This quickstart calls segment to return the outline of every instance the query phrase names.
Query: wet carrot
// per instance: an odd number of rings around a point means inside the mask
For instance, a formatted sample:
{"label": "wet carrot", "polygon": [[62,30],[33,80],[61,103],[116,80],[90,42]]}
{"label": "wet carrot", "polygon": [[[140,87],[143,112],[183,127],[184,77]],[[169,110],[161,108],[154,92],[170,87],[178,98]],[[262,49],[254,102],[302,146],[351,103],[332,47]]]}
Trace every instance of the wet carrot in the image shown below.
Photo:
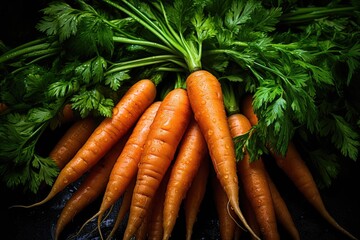
{"label": "wet carrot", "polygon": [[73,123],[70,127],[60,139],[53,148],[49,154],[49,157],[55,162],[57,166],[61,169],[74,157],[77,152],[83,145],[94,131],[97,125],[94,119],[88,116],[87,118],[79,120]]}
{"label": "wet carrot", "polygon": [[62,210],[57,222],[56,226],[55,235],[55,239],[59,239],[58,238],[65,227],[74,217],[92,202],[96,199],[102,194],[105,189],[108,178],[111,170],[117,158],[122,150],[125,143],[126,139],[121,139],[90,171],[80,186],[71,197],[67,202]]}
{"label": "wet carrot", "polygon": [[247,230],[254,235],[255,235],[243,215],[239,206],[239,194],[238,177],[236,171],[236,157],[233,139],[232,139],[227,120],[223,97],[221,86],[217,78],[209,72],[204,70],[199,70],[190,74],[186,81],[186,85],[190,101],[191,107],[195,115],[195,118],[198,123],[207,143],[208,147],[215,171],[230,201],[231,206]]}
{"label": "wet carrot", "polygon": [[[249,154],[245,153],[244,158],[238,162],[238,171],[243,184],[242,184],[245,194],[249,200],[250,204],[254,210],[256,218],[260,228],[260,230],[264,239],[275,240],[280,239],[279,233],[277,229],[277,222],[271,195],[270,189],[267,182],[265,166],[263,164],[262,159],[260,159],[250,162]],[[251,124],[245,116],[241,114],[233,114],[228,119],[231,132],[233,137],[236,137],[246,133],[251,129]]]}
{"label": "wet carrot", "polygon": [[196,175],[190,187],[184,200],[185,216],[186,240],[190,240],[192,237],[193,228],[197,218],[198,213],[206,191],[206,186],[208,181],[208,177],[210,169],[209,157],[208,155],[202,159],[200,166]]}
{"label": "wet carrot", "polygon": [[166,95],[161,104],[149,132],[139,164],[138,173],[131,204],[129,218],[123,239],[130,239],[139,227],[147,212],[149,205],[174,157],[178,145],[184,133],[191,118],[191,110],[187,93],[184,89],[174,89]]}
{"label": "wet carrot", "polygon": [[278,220],[282,225],[288,232],[292,239],[296,240],[300,240],[300,236],[292,217],[286,204],[275,184],[272,180],[268,173],[267,176],[268,182],[270,189],[273,202],[276,216]]}
{"label": "wet carrot", "polygon": [[114,144],[125,135],[128,130],[133,126],[141,115],[155,99],[156,95],[156,87],[152,81],[145,79],[137,82],[133,85],[131,87],[120,100],[113,110],[113,114],[111,118],[105,118],[95,130],[82,147],[64,168],[60,172],[48,195],[41,201],[29,206],[17,205],[12,207],[25,207],[27,208],[37,206],[44,204],[69,185],[77,180],[101,159]]}
{"label": "wet carrot", "polygon": [[192,119],[185,133],[179,146],[178,153],[174,161],[168,185],[167,184],[163,213],[164,212],[163,220],[164,236],[163,240],[169,239],[176,222],[181,204],[197,172],[203,158],[207,156],[207,146],[204,138],[196,121]]}

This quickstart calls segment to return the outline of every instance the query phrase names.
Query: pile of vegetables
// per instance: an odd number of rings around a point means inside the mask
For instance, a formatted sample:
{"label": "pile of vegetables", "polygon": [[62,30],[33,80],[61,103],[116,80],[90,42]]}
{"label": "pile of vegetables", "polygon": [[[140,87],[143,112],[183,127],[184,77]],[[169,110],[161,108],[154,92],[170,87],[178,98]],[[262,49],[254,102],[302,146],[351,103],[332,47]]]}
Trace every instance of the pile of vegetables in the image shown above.
{"label": "pile of vegetables", "polygon": [[[356,161],[358,157],[360,123],[356,80],[359,76],[360,38],[359,4],[334,1],[318,6],[302,1],[177,0],[173,1],[107,0],[52,1],[42,11],[43,16],[36,27],[40,34],[33,40],[9,49],[5,47],[0,59],[0,139],[0,175],[6,187],[39,194],[45,184],[51,186],[51,190],[43,200],[28,206],[16,205],[11,207],[35,207],[48,202],[74,182],[81,181],[80,186],[63,208],[54,234],[56,239],[76,215],[97,198],[102,198],[100,210],[83,225],[96,219],[100,238],[169,239],[183,204],[185,213],[187,239],[191,239],[192,231],[207,185],[211,185],[219,219],[221,239],[240,238],[245,235],[258,239],[279,239],[278,224],[282,224],[293,239],[301,239],[291,215],[267,168],[267,161],[274,161],[324,219],[350,239],[358,239],[336,222],[327,211],[322,201],[318,187],[329,187],[341,169],[342,161]],[[65,124],[71,125],[50,152],[41,148],[38,143],[45,133],[49,134]],[[112,232],[102,232],[101,224],[118,200],[121,204]],[[120,231],[119,226],[125,222],[127,227]]]}

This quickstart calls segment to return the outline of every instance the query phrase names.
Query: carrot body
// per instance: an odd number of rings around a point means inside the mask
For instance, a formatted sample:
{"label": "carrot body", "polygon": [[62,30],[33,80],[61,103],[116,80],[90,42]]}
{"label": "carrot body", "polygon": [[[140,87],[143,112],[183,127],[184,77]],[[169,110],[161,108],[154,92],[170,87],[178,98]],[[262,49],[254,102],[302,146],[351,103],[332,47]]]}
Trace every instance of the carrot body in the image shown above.
{"label": "carrot body", "polygon": [[70,104],[65,104],[60,114],[59,119],[60,123],[67,123],[73,121],[75,118],[74,110],[72,109],[72,105]]}
{"label": "carrot body", "polygon": [[219,221],[220,238],[223,240],[233,240],[235,236],[235,231],[237,227],[236,223],[233,219],[235,215],[231,215],[230,217],[230,214],[234,214],[232,210],[228,207],[229,200],[217,177],[213,173],[212,175],[211,182],[212,184],[213,196]]}
{"label": "carrot body", "polygon": [[116,162],[111,172],[109,180],[103,198],[98,214],[98,223],[100,223],[103,215],[107,209],[109,209],[120,197],[124,192],[126,188],[129,184],[136,174],[138,169],[138,164],[140,160],[142,151],[150,129],[150,127],[153,122],[155,116],[161,103],[158,101],[149,106],[146,110],[142,115],[136,124],[122,152]]}
{"label": "carrot body", "polygon": [[206,191],[206,187],[209,173],[210,166],[208,156],[201,160],[200,166],[196,175],[192,183],[184,200],[185,216],[186,238],[186,240],[190,240],[192,236],[193,228],[196,221],[197,215],[200,209],[200,206],[204,197]]}
{"label": "carrot body", "polygon": [[300,236],[292,217],[286,204],[276,186],[269,175],[267,173],[267,178],[271,193],[271,194],[273,201],[275,212],[277,218],[282,225],[288,232],[292,239],[296,240],[300,240]]}
{"label": "carrot body", "polygon": [[165,195],[167,190],[167,186],[169,181],[172,166],[170,166],[159,187],[152,203],[152,210],[151,215],[148,232],[148,240],[161,240],[163,239],[164,231],[163,224]]}
{"label": "carrot body", "polygon": [[76,191],[67,202],[63,209],[57,222],[55,234],[55,239],[57,239],[64,228],[75,216],[98,197],[102,194],[105,189],[108,178],[111,170],[116,160],[123,148],[126,139],[121,139],[103,158],[103,159],[94,166]]}
{"label": "carrot body", "polygon": [[[244,192],[249,200],[250,204],[254,210],[262,235],[266,239],[276,240],[280,238],[277,228],[276,217],[273,205],[270,189],[267,182],[265,166],[263,165],[262,158],[251,162],[248,154],[245,154],[244,158],[238,162],[238,169],[241,180],[242,180]],[[231,132],[233,137],[236,137],[246,133],[251,129],[251,124],[245,116],[241,114],[233,114],[228,119]]]}
{"label": "carrot body", "polygon": [[203,158],[207,156],[207,146],[204,138],[196,121],[193,119],[190,123],[179,146],[179,150],[172,169],[168,185],[167,186],[164,207],[163,225],[164,229],[164,239],[169,239],[172,231],[175,225],[179,210],[182,202],[197,172]]}
{"label": "carrot body", "polygon": [[229,198],[231,206],[241,221],[249,232],[255,235],[243,216],[243,215],[239,206],[239,194],[238,177],[236,171],[236,159],[234,145],[229,128],[226,115],[221,86],[217,78],[210,73],[204,70],[200,70],[194,72],[189,75],[186,81],[187,88],[190,101],[191,107],[195,115],[195,118],[198,123],[207,143],[211,158],[218,178],[226,193]]}
{"label": "carrot body", "polygon": [[71,126],[60,139],[53,148],[49,154],[49,157],[55,162],[57,166],[61,169],[74,157],[77,152],[83,145],[92,133],[96,127],[96,123],[94,119],[90,117],[81,119],[72,124]]}
{"label": "carrot body", "polygon": [[130,239],[140,225],[145,216],[150,203],[156,192],[170,164],[173,159],[178,145],[184,133],[191,118],[191,110],[187,94],[184,89],[174,89],[168,93],[162,102],[159,108],[149,132],[139,164],[136,182],[132,199],[129,218],[123,239]]}
{"label": "carrot body", "polygon": [[[243,209],[244,215],[247,220],[249,224],[256,234],[256,235],[260,236],[261,234],[260,228],[257,220],[256,217],[254,210],[250,204],[249,200],[245,194],[243,188],[241,188],[240,191],[240,196],[241,206]],[[250,239],[254,239],[253,237]]]}
{"label": "carrot body", "polygon": [[[298,189],[315,209],[322,215],[324,219],[330,223],[334,228],[338,230],[352,239],[357,239],[350,233],[338,224],[335,220],[330,214],[327,210],[323,202],[315,181],[314,180],[311,173],[306,164],[301,157],[294,144],[291,141],[288,146],[287,152],[285,156],[281,156],[277,154],[272,151],[270,151],[274,158],[277,164],[287,175]],[[253,96],[249,95],[244,98],[244,100],[242,104],[244,113],[249,119],[253,119],[252,125],[256,125],[258,123],[258,119],[253,109],[252,104],[252,97]]]}
{"label": "carrot body", "polygon": [[294,184],[297,188],[305,197],[312,206],[319,212],[321,216],[335,228],[352,239],[356,239],[353,235],[346,230],[337,223],[327,210],[323,202],[315,181],[313,178],[311,173],[303,159],[301,157],[293,142],[290,142],[287,149],[286,155],[282,156],[273,152],[271,152],[278,166],[284,171]]}
{"label": "carrot body", "polygon": [[87,171],[98,162],[115,143],[124,136],[129,129],[133,126],[141,115],[154,100],[156,96],[156,87],[152,81],[145,79],[137,82],[130,88],[113,109],[113,116],[110,118],[105,118],[94,131],[83,146],[64,168],[60,172],[49,194],[44,200],[29,206],[21,206],[24,207],[31,207],[40,205],[50,200],[58,193],[77,180]]}

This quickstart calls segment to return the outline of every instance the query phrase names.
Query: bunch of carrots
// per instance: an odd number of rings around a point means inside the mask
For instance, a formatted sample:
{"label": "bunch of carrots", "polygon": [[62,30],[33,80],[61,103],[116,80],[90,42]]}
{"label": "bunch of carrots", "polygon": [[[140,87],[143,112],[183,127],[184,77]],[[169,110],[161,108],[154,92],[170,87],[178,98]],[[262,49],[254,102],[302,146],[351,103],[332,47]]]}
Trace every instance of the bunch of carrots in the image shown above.
{"label": "bunch of carrots", "polygon": [[[55,57],[51,65],[61,68],[51,77],[62,80],[49,85],[49,102],[56,103],[56,109],[66,103],[73,103],[72,109],[78,110],[83,118],[75,121],[49,154],[60,171],[45,199],[30,205],[13,205],[12,208],[30,208],[40,206],[50,201],[73,183],[80,181],[80,186],[67,201],[58,219],[53,235],[53,239],[62,239],[65,229],[80,212],[97,199],[101,200],[98,210],[79,228],[79,234],[88,223],[95,221],[97,234],[102,239],[171,239],[183,207],[185,220],[185,234],[187,240],[193,239],[193,230],[206,190],[210,185],[218,219],[221,239],[257,239],[276,240],[281,238],[280,225],[293,240],[302,239],[286,203],[268,171],[266,161],[272,159],[299,191],[329,224],[349,239],[358,239],[338,224],[325,207],[311,172],[292,141],[285,145],[286,154],[280,154],[279,147],[273,148],[275,143],[282,144],[293,136],[293,124],[288,124],[289,131],[278,138],[275,133],[256,147],[272,157],[266,158],[261,154],[253,160],[250,145],[241,145],[237,140],[258,130],[261,123],[254,112],[252,97],[264,90],[264,106],[274,102],[271,113],[275,113],[277,108],[288,112],[285,118],[297,112],[296,120],[312,129],[311,117],[298,113],[309,106],[315,109],[314,100],[322,86],[332,83],[330,68],[337,54],[347,52],[341,48],[332,50],[331,45],[341,45],[309,37],[320,33],[309,28],[296,42],[292,42],[293,35],[270,35],[282,12],[280,8],[264,8],[259,1],[211,1],[210,8],[202,1],[168,1],[99,1],[96,6],[113,9],[109,15],[79,0],[75,8],[66,3],[54,3],[44,10],[46,16],[38,27],[48,35],[46,39],[39,40],[41,49],[31,54],[26,54],[38,40],[9,52],[1,57],[0,64],[18,58],[36,56],[28,65]],[[160,94],[162,79],[176,74],[178,78],[174,86]],[[355,69],[358,65],[352,56],[359,53],[357,43],[342,60]],[[72,61],[77,53],[70,50],[72,45],[77,47],[84,62],[69,64],[63,69],[62,60]],[[113,211],[117,211],[115,221],[110,232],[104,230],[103,223]],[[226,83],[232,80],[244,83],[238,97]],[[102,118],[100,122],[91,114],[92,110],[100,111]],[[329,53],[328,61],[315,62],[324,55]],[[36,68],[35,76],[44,74],[42,68]],[[0,105],[4,116],[8,110],[6,105]],[[123,81],[131,84],[128,89],[122,87]],[[60,39],[49,46],[46,42]],[[237,101],[240,106],[228,106]],[[68,121],[65,115],[66,107],[62,121]],[[286,100],[279,96],[288,94]],[[119,98],[114,107],[112,101]],[[236,100],[227,102],[232,96]],[[348,81],[353,77],[349,72]],[[277,126],[283,121],[275,121]],[[352,146],[358,146],[355,140]]]}
{"label": "bunch of carrots", "polygon": [[[157,86],[149,79],[140,80],[130,87],[114,108],[112,117],[105,118],[98,126],[91,117],[76,121],[50,154],[61,170],[47,197],[41,201],[30,206],[16,205],[12,207],[36,207],[49,201],[71,184],[87,174],[78,189],[67,202],[59,217],[54,234],[54,239],[59,239],[63,230],[77,214],[97,198],[102,197],[102,201],[97,213],[85,223],[97,219],[98,231],[101,239],[133,239],[170,239],[182,205],[185,207],[186,239],[191,239],[193,227],[208,183],[212,185],[219,221],[221,239],[240,239],[245,236],[255,239],[280,239],[277,223],[281,223],[293,239],[300,239],[300,235],[292,219],[291,214],[267,171],[262,158],[251,162],[245,148],[243,158],[237,161],[233,139],[250,131],[257,122],[257,118],[252,108],[251,94],[245,97],[240,112],[227,114],[220,82],[214,75],[205,70],[197,70],[189,75],[183,88],[177,87],[169,91],[163,99],[157,100]],[[318,190],[310,172],[292,142],[285,157],[272,152],[275,161],[304,196],[330,224],[350,239],[358,239],[338,224],[330,215],[325,208]],[[116,221],[110,233],[102,233],[101,224],[116,203],[121,200]],[[126,229],[122,233],[118,228],[122,222],[126,222]]]}

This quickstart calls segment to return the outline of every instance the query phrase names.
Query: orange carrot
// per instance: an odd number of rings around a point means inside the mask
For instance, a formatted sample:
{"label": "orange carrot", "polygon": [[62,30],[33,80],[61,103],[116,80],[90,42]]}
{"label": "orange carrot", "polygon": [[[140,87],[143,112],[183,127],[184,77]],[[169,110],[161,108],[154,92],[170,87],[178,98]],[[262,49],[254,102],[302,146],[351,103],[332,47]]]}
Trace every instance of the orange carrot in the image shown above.
{"label": "orange carrot", "polygon": [[238,177],[236,171],[236,160],[234,144],[228,125],[221,86],[217,78],[207,71],[203,70],[199,70],[190,74],[186,81],[187,88],[191,106],[201,130],[206,140],[212,161],[218,178],[226,193],[229,198],[231,207],[232,207],[242,223],[249,232],[255,235],[245,219],[239,206],[239,194]]}
{"label": "orange carrot", "polygon": [[4,103],[0,103],[0,113],[1,113],[8,109],[8,106]]}
{"label": "orange carrot", "polygon": [[102,194],[105,189],[108,178],[111,170],[117,158],[122,150],[125,143],[126,138],[119,141],[90,171],[80,186],[67,202],[62,210],[57,222],[55,234],[55,239],[58,239],[62,231],[69,222],[81,211],[98,197]]}
{"label": "orange carrot", "polygon": [[185,215],[186,235],[186,240],[190,240],[192,237],[193,227],[196,221],[197,216],[203,199],[206,191],[206,187],[209,173],[210,166],[209,161],[209,156],[207,155],[201,162],[200,166],[196,175],[190,187],[184,200]]}
{"label": "orange carrot", "polygon": [[325,220],[335,228],[347,236],[352,239],[358,239],[338,224],[334,218],[330,214],[327,210],[323,202],[315,181],[309,169],[296,148],[293,142],[290,142],[287,149],[286,155],[282,156],[272,151],[271,152],[277,164],[285,173],[291,180],[297,188],[304,196],[308,201],[320,214]]}
{"label": "orange carrot", "polygon": [[[262,234],[265,239],[280,239],[277,227],[276,217],[272,200],[270,189],[267,182],[265,166],[264,166],[261,158],[252,162],[250,162],[249,154],[245,153],[244,158],[238,162],[238,169],[244,191],[253,209]],[[236,137],[246,133],[251,129],[251,124],[245,116],[241,114],[233,114],[228,119],[232,136]]]}
{"label": "orange carrot", "polygon": [[[240,188],[240,196],[241,206],[243,209],[244,215],[247,220],[249,224],[256,234],[256,235],[260,236],[261,234],[260,228],[257,220],[255,214],[254,210],[250,204],[249,200],[245,194],[243,188]],[[250,239],[254,239],[253,237]]]}
{"label": "orange carrot", "polygon": [[106,210],[110,208],[120,197],[124,192],[126,188],[129,184],[136,174],[138,169],[138,164],[140,160],[141,154],[150,129],[152,123],[161,103],[162,102],[157,101],[148,107],[136,124],[122,152],[116,162],[110,175],[100,208],[97,214],[98,216],[98,225],[100,226],[101,221],[102,217]]}
{"label": "orange carrot", "polygon": [[174,167],[170,166],[165,175],[155,195],[153,200],[152,201],[152,209],[149,228],[148,231],[148,240],[162,240],[163,238],[164,233],[163,224],[163,219],[165,196],[170,176],[171,170]]}
{"label": "orange carrot", "polygon": [[235,233],[237,226],[234,220],[234,216],[233,210],[228,208],[229,199],[228,198],[218,179],[215,175],[216,174],[211,174],[211,179],[213,194],[213,196],[218,217],[219,221],[220,236],[222,240],[233,240],[235,236]]}
{"label": "orange carrot", "polygon": [[292,217],[286,204],[275,184],[272,180],[268,173],[267,178],[271,193],[271,194],[273,201],[275,212],[277,218],[282,225],[288,232],[292,238],[292,239],[296,240],[300,240],[300,236]]}
{"label": "orange carrot", "polygon": [[88,118],[81,119],[72,124],[71,126],[60,139],[53,148],[49,154],[49,157],[55,162],[57,166],[61,169],[74,157],[77,152],[82,146],[90,136],[96,127],[96,123],[94,119],[90,117],[86,117]]}
{"label": "orange carrot", "polygon": [[[299,190],[309,202],[320,214],[323,218],[331,224],[334,228],[338,230],[352,239],[357,239],[350,233],[338,224],[334,218],[330,214],[327,210],[323,202],[315,181],[314,180],[311,173],[303,159],[302,159],[293,142],[290,142],[288,146],[287,152],[285,156],[281,156],[270,149],[270,151],[274,158],[277,164],[287,175]],[[253,125],[257,125],[257,117],[254,112],[252,106],[252,99],[251,95],[246,98],[242,105],[244,110],[249,118],[254,119]]]}
{"label": "orange carrot", "polygon": [[59,121],[62,123],[67,123],[73,121],[75,118],[75,114],[73,108],[72,110],[72,106],[69,102],[68,104],[65,104],[61,112],[60,111]]}
{"label": "orange carrot", "polygon": [[133,191],[135,184],[136,178],[135,175],[129,184],[128,184],[126,189],[123,195],[123,197],[121,201],[121,205],[119,210],[114,224],[112,229],[107,238],[108,239],[112,239],[118,229],[118,228],[128,212],[130,208]]}
{"label": "orange carrot", "polygon": [[172,231],[175,225],[181,204],[197,172],[203,158],[207,156],[207,146],[204,138],[196,121],[192,119],[185,133],[179,146],[178,153],[175,160],[171,173],[168,185],[167,186],[163,213],[164,211],[163,221],[164,235],[163,239],[169,239]]}
{"label": "orange carrot", "polygon": [[187,93],[184,89],[177,89],[170,91],[164,98],[159,108],[149,132],[139,164],[138,168],[137,178],[132,199],[129,218],[123,239],[130,239],[136,231],[139,226],[146,215],[149,205],[157,190],[164,176],[174,157],[178,145],[184,133],[191,118],[191,110]]}
{"label": "orange carrot", "polygon": [[60,172],[47,197],[41,201],[29,206],[21,206],[17,205],[14,207],[31,207],[38,206],[45,203],[54,197],[58,193],[77,180],[86,172],[99,161],[116,142],[123,137],[128,130],[133,126],[141,115],[154,100],[156,96],[156,85],[150,80],[145,79],[137,82],[130,88],[113,109],[113,114],[111,118],[105,118],[95,130],[82,147],[70,161]]}
{"label": "orange carrot", "polygon": [[242,114],[243,114],[247,117],[253,127],[255,125],[258,123],[258,119],[256,114],[255,113],[252,105],[253,103],[253,95],[251,94],[246,94],[243,98],[243,99],[241,103],[241,110]]}

